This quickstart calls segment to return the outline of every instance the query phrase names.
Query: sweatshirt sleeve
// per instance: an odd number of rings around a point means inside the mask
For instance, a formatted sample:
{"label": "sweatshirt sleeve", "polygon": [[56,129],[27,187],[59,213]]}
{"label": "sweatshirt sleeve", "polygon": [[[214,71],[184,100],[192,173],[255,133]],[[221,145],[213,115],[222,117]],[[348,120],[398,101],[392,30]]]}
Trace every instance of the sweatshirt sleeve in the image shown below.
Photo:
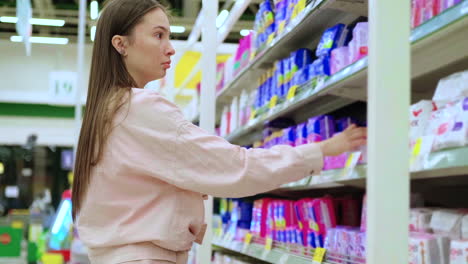
{"label": "sweatshirt sleeve", "polygon": [[320,147],[314,143],[297,147],[283,146],[276,146],[270,149],[248,149],[231,144],[222,138],[210,134],[186,120],[181,112],[175,105],[156,93],[146,91],[138,94],[134,94],[131,100],[131,105],[125,119],[119,126],[123,137],[120,142],[128,151],[123,153],[125,165],[139,173],[155,177],[180,188],[218,197],[240,197],[249,196],[275,189],[283,184],[301,179],[309,175],[319,173],[323,165],[323,159]]}

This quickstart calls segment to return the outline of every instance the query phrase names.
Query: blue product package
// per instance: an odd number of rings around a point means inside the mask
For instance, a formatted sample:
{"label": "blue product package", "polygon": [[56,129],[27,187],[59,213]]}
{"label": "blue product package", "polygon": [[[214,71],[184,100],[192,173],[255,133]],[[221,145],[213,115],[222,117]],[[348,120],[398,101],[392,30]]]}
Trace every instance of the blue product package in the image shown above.
{"label": "blue product package", "polygon": [[311,80],[315,78],[316,76],[317,78],[316,65],[316,61],[314,61],[314,62],[308,65],[308,80]]}
{"label": "blue product package", "polygon": [[276,61],[275,64],[275,70],[276,84],[278,95],[281,99],[282,98],[285,96],[283,86],[284,79],[283,72],[283,63],[280,61]]}
{"label": "blue product package", "polygon": [[315,68],[316,75],[319,76],[329,76],[331,75],[330,60],[330,56],[326,55],[324,56],[319,58],[313,63]]}
{"label": "blue product package", "polygon": [[287,59],[282,60],[284,73],[283,74],[284,78],[283,82],[283,86],[284,94],[287,94],[288,91],[290,86],[289,78],[291,73],[291,69],[290,62],[289,58],[285,58]]}
{"label": "blue product package", "polygon": [[312,53],[313,52],[308,49],[302,48],[292,53],[292,68],[293,74],[299,70],[300,70],[312,62]]}
{"label": "blue product package", "polygon": [[[287,7],[288,1],[286,0],[280,0],[276,2],[275,7],[275,17],[276,29],[280,34],[281,32],[281,31],[287,23],[286,19],[287,11]],[[283,27],[282,25],[283,23]]]}
{"label": "blue product package", "polygon": [[299,86],[304,84],[308,81],[310,80],[309,75],[309,70],[310,72],[309,65],[307,65],[305,66],[297,72],[296,73],[293,79],[292,83],[293,85],[297,85]]}
{"label": "blue product package", "polygon": [[342,32],[345,26],[344,24],[338,24],[328,29],[324,32],[316,50],[316,54],[318,58],[319,57],[326,55],[330,55],[331,51],[335,48],[337,47],[339,41],[342,36]]}

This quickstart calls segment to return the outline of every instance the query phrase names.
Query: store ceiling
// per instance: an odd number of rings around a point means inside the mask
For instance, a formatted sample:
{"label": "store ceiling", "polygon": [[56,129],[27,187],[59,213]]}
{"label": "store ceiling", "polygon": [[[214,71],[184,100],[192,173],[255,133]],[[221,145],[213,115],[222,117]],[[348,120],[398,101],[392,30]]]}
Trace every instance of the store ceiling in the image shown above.
{"label": "store ceiling", "polygon": [[[33,35],[57,37],[68,37],[71,42],[76,42],[78,19],[78,6],[79,0],[31,0],[33,7],[33,17],[38,18],[61,19],[65,20],[65,25],[62,27],[41,26],[33,25]],[[201,6],[201,0],[161,0],[162,3],[169,7],[173,16],[172,25],[183,26],[187,29],[184,33],[174,33],[174,39],[182,40],[186,40],[191,31]],[[259,4],[262,0],[252,0],[251,4],[239,21],[235,25],[226,41],[236,43],[242,36],[238,33],[243,29],[251,29],[253,25],[253,20]],[[16,16],[16,0],[0,0],[0,16]],[[0,39],[9,39],[11,35],[16,35],[15,24],[3,23],[0,22]],[[219,9],[230,9],[236,0],[226,0],[219,2]],[[87,26],[87,41],[90,41],[90,28],[96,23],[88,17]],[[100,8],[106,0],[98,0]],[[88,0],[88,5],[92,1]]]}

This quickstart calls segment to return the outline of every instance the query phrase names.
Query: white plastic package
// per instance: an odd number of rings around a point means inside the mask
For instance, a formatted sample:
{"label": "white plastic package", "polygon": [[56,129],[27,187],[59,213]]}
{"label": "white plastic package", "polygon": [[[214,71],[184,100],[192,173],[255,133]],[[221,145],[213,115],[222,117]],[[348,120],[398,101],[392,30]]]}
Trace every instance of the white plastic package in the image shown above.
{"label": "white plastic package", "polygon": [[450,264],[464,264],[468,263],[468,240],[452,240],[451,242],[450,257]]}
{"label": "white plastic package", "polygon": [[430,224],[430,226],[436,235],[448,236],[449,238],[454,240],[461,239],[461,229],[462,219],[464,215],[458,211],[452,210],[438,210],[433,213]]}
{"label": "white plastic package", "polygon": [[459,72],[451,75],[440,80],[436,89],[433,99],[434,101],[438,101],[443,103],[452,101],[455,99],[466,97],[468,96],[468,69],[467,71]]}
{"label": "white plastic package", "polygon": [[425,208],[414,208],[416,209],[411,209],[410,214],[410,231],[415,232],[431,232],[431,227],[430,225],[433,212],[433,210]]}
{"label": "white plastic package", "polygon": [[412,142],[418,138],[424,136],[431,116],[431,113],[437,109],[436,105],[432,101],[426,100],[422,100],[415,104],[410,107],[410,138]]}
{"label": "white plastic package", "polygon": [[435,135],[433,150],[435,151],[448,148],[461,147],[467,145],[468,141],[468,98],[464,98],[454,102],[449,102],[446,106],[432,113],[430,120],[429,129],[428,133]]}

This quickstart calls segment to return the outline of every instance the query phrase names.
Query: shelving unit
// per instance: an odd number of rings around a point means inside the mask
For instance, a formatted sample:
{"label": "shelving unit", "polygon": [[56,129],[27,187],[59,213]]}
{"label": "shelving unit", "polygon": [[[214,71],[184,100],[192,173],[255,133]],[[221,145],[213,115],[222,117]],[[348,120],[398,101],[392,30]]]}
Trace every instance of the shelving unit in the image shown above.
{"label": "shelving unit", "polygon": [[[468,4],[466,1],[448,10],[417,28],[413,30],[410,39],[412,43],[412,77],[413,81],[412,94],[413,101],[431,97],[438,80],[452,72],[459,71],[468,68],[468,37]],[[249,143],[249,134],[262,128],[264,123],[275,119],[281,116],[294,114],[294,112],[304,107],[313,105],[313,109],[307,112],[311,116],[328,113],[357,101],[367,101],[367,75],[368,59],[364,58],[332,76],[321,84],[314,86],[312,82],[306,83],[297,90],[304,91],[297,95],[291,100],[281,104],[252,120],[244,127],[239,128],[225,138],[229,141],[235,143]],[[223,93],[218,96],[218,100],[222,101],[228,92],[234,93],[237,87],[245,87],[248,78],[244,77],[244,72],[249,72],[256,64],[255,60],[246,68],[226,88]]]}
{"label": "shelving unit", "polygon": [[[213,242],[214,246],[224,250],[227,250],[233,253],[244,255],[269,263],[276,264],[311,264],[314,253],[314,249],[307,249],[305,250],[297,248],[292,248],[280,243],[275,243],[272,249],[266,249],[264,245],[257,243],[245,244],[244,242],[238,241],[227,240],[220,238],[216,238]],[[342,256],[337,254],[333,254],[326,257],[323,264],[339,264],[344,262],[351,264],[361,264],[362,260],[356,257]]]}
{"label": "shelving unit", "polygon": [[[226,137],[229,142],[240,145],[251,144],[260,134],[265,123],[280,117],[288,117],[300,122],[312,116],[330,113],[357,102],[368,102],[369,140],[369,164],[356,166],[351,172],[344,173],[344,169],[324,171],[319,175],[313,175],[294,183],[287,184],[271,193],[281,194],[305,191],[346,187],[366,189],[371,202],[368,206],[368,259],[372,264],[378,259],[383,263],[400,263],[408,254],[406,245],[408,213],[405,206],[409,200],[409,193],[400,195],[393,200],[391,190],[408,189],[410,181],[413,185],[423,184],[436,185],[448,183],[452,185],[463,184],[468,185],[468,163],[468,147],[440,151],[427,155],[418,170],[409,173],[407,166],[406,120],[409,103],[431,98],[438,80],[454,72],[468,69],[468,0],[463,1],[409,32],[406,20],[409,16],[409,4],[379,1],[359,0],[311,0],[305,10],[288,25],[282,33],[274,38],[255,55],[248,66],[243,69],[217,94],[212,106],[202,108],[200,112],[192,121],[205,120],[208,114],[211,123],[212,114],[209,109],[215,108],[218,117],[223,107],[230,104],[233,98],[240,95],[242,90],[252,90],[257,88],[257,78],[278,60],[287,57],[291,51],[301,48],[312,48],[316,46],[324,30],[338,23],[348,24],[360,16],[370,16],[370,33],[369,56],[358,61],[326,79],[311,81],[300,86],[292,99],[280,103],[271,109],[266,109],[244,127],[239,128]],[[275,242],[271,250],[266,250],[264,245],[256,242],[246,245],[242,242],[213,237],[212,242],[214,248],[252,257],[268,263],[297,264],[311,264],[313,252],[304,253]],[[330,253],[325,260],[325,264],[354,263],[351,259]],[[396,130],[394,141],[400,142],[395,146],[379,141],[392,129]],[[383,215],[395,217],[392,233],[388,230],[382,233],[382,227],[389,218]],[[384,213],[376,204],[390,208],[389,199],[397,209]],[[398,47],[402,54],[387,54],[393,47],[389,43]],[[378,237],[384,235],[388,238],[376,247]],[[387,97],[395,101],[393,105],[385,101]],[[389,120],[389,124],[384,124],[380,119]],[[401,20],[394,20],[401,12]],[[384,82],[380,88],[379,79]],[[384,171],[379,176],[379,169]],[[387,218],[383,223],[381,218]]]}

